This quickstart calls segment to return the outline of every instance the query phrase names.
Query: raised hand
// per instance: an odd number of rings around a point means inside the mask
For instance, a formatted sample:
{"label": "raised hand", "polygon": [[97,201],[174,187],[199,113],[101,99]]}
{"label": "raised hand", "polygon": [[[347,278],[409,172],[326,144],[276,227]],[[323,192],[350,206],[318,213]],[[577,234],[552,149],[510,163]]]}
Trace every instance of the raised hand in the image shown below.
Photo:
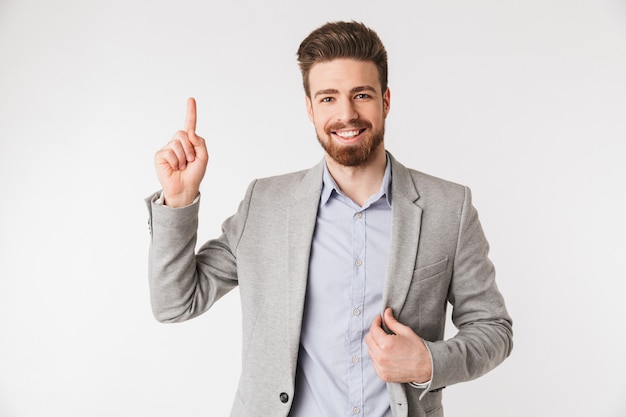
{"label": "raised hand", "polygon": [[208,160],[208,153],[204,139],[196,134],[196,100],[190,97],[187,102],[187,112],[185,121],[184,130],[177,131],[169,142],[155,154],[155,164],[158,178],[163,188],[164,203],[170,207],[181,207],[191,204],[198,194],[200,185],[206,171]]}
{"label": "raised hand", "polygon": [[384,320],[387,327],[393,334],[386,333],[382,327],[382,317],[379,315],[375,318],[365,339],[371,360],[377,374],[383,381],[405,383],[409,382],[424,383],[429,381],[432,377],[432,363],[429,351],[423,341],[411,328],[400,323],[393,315],[391,309],[387,308],[384,313]]}

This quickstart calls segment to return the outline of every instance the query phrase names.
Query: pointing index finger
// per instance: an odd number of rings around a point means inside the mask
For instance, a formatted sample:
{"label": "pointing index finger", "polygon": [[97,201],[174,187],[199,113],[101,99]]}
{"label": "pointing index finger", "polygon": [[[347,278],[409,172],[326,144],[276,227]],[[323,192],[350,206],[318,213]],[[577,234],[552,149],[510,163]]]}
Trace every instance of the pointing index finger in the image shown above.
{"label": "pointing index finger", "polygon": [[185,122],[185,131],[189,133],[195,133],[196,125],[196,103],[194,98],[188,98],[187,103],[187,112]]}

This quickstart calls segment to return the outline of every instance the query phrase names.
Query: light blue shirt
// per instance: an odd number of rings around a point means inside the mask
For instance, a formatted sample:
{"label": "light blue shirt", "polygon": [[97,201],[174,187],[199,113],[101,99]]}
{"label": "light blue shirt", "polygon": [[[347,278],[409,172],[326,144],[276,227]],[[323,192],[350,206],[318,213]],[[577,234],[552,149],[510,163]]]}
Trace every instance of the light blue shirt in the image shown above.
{"label": "light blue shirt", "polygon": [[380,190],[361,207],[342,193],[325,166],[322,192],[312,245],[296,379],[296,392],[290,417],[392,417],[385,382],[378,377],[371,363],[364,339],[374,318],[382,312],[382,296],[388,257],[391,226],[390,164],[389,157]]}

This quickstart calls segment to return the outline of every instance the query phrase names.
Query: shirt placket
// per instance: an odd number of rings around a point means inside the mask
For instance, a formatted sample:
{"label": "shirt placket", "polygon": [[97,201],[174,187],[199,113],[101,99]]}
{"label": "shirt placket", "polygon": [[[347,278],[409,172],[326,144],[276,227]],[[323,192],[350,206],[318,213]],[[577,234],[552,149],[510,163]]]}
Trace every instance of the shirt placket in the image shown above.
{"label": "shirt placket", "polygon": [[352,254],[353,270],[351,282],[351,295],[352,309],[350,312],[349,345],[348,360],[350,364],[349,393],[351,410],[349,415],[356,416],[354,415],[363,416],[363,393],[364,388],[362,360],[363,356],[362,344],[364,296],[365,292],[365,244],[366,240],[365,229],[366,224],[365,219],[365,211],[358,210],[353,214],[352,223]]}

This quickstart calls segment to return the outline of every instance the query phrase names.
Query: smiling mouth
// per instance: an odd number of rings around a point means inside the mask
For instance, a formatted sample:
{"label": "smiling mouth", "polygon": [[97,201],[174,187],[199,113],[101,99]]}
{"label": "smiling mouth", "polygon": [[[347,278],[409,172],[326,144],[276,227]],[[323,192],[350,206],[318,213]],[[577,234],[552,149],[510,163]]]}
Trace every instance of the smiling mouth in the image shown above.
{"label": "smiling mouth", "polygon": [[337,136],[344,139],[350,139],[354,138],[358,136],[366,130],[364,129],[353,129],[355,130],[337,131],[333,131],[332,133]]}

